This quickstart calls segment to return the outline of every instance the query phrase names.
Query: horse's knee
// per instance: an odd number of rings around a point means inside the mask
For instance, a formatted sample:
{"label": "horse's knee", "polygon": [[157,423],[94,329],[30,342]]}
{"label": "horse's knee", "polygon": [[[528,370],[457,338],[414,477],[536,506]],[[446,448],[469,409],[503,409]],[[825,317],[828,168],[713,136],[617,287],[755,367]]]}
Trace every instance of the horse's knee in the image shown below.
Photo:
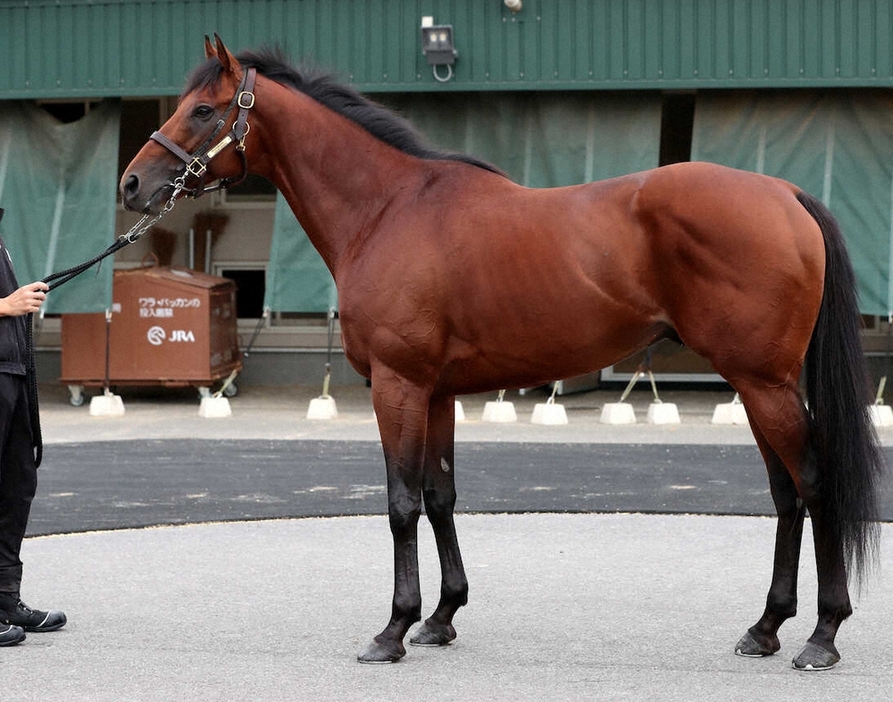
{"label": "horse's knee", "polygon": [[401,537],[414,533],[417,529],[417,525],[421,514],[421,510],[420,505],[413,507],[396,506],[392,505],[389,508],[389,523],[392,534],[396,536]]}
{"label": "horse's knee", "polygon": [[416,529],[421,513],[421,499],[418,491],[411,489],[404,484],[390,481],[388,489],[388,511],[391,530],[394,535],[401,535],[412,532]]}
{"label": "horse's knee", "polygon": [[454,489],[445,489],[437,487],[426,487],[423,492],[424,502],[427,514],[433,523],[443,517],[448,517],[452,515],[454,511],[456,500],[456,493]]}

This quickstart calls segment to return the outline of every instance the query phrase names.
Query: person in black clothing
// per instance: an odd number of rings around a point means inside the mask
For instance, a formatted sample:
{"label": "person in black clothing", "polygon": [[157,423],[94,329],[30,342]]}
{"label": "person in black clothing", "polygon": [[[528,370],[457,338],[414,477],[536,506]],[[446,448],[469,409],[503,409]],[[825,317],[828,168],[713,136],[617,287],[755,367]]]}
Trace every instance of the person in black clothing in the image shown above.
{"label": "person in black clothing", "polygon": [[[36,416],[36,393],[29,393],[33,364],[30,357],[33,351],[27,341],[29,314],[38,311],[46,297],[47,285],[40,281],[19,287],[8,251],[0,237],[0,646],[14,645],[24,640],[26,631],[42,632],[60,629],[67,621],[64,613],[55,610],[47,612],[30,609],[21,599],[22,563],[19,556],[27,525],[32,500],[36,492],[38,458],[34,451],[39,443],[39,425],[35,427],[32,417]],[[4,211],[0,207],[0,220]]]}

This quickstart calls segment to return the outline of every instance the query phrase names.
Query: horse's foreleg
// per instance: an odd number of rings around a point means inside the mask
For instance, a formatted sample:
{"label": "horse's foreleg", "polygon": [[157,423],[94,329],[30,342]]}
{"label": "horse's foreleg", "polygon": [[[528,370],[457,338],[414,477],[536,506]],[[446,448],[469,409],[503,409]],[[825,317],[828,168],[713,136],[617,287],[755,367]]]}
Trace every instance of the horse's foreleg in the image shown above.
{"label": "horse's foreleg", "polygon": [[440,600],[435,611],[415,633],[410,642],[415,645],[426,646],[436,646],[448,644],[457,636],[451,621],[458,609],[467,603],[468,585],[459,548],[454,521],[454,510],[456,499],[454,472],[454,418],[455,400],[453,396],[432,398],[430,407],[424,468],[423,493],[426,512],[435,534],[442,574]]}
{"label": "horse's foreleg", "polygon": [[771,492],[778,516],[773,573],[764,611],[758,622],[748,630],[735,646],[735,652],[741,656],[756,657],[771,655],[779,650],[780,645],[777,633],[784,621],[796,615],[798,570],[805,509],[799,500],[793,480],[779,457],[767,443],[758,429],[754,428],[754,433],[767,467]]}
{"label": "horse's foreleg", "polygon": [[421,485],[427,422],[428,396],[425,391],[395,376],[374,376],[373,381],[373,404],[379,424],[387,471],[389,522],[394,544],[394,588],[391,619],[388,624],[358,656],[360,663],[383,663],[397,661],[406,654],[403,640],[411,625],[421,619],[421,596],[419,580],[417,529],[421,508]]}

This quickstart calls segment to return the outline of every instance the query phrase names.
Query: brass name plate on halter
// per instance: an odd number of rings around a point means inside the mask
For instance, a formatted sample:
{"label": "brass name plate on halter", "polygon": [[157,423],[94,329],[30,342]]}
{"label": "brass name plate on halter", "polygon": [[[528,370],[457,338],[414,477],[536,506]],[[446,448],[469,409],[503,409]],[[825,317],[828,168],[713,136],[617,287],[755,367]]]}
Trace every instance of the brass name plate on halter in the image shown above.
{"label": "brass name plate on halter", "polygon": [[220,142],[207,151],[206,158],[208,162],[215,157],[231,143],[234,141],[233,137],[228,133]]}

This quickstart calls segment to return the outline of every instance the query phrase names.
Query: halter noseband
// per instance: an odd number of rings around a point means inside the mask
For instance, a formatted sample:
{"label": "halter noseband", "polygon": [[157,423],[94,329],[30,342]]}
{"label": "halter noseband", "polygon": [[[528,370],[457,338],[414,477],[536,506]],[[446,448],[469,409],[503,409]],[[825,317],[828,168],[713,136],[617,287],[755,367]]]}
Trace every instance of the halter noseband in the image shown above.
{"label": "halter noseband", "polygon": [[[150,137],[180,159],[185,165],[185,171],[175,180],[174,185],[181,184],[184,191],[195,199],[206,192],[211,192],[241,183],[247,175],[247,160],[245,154],[245,138],[249,131],[250,126],[247,121],[248,113],[255,105],[254,85],[256,76],[256,69],[252,67],[247,69],[233,99],[209,136],[191,155],[159,131],[153,132]],[[223,178],[208,186],[204,185],[208,164],[228,146],[234,143],[240,159],[242,173],[236,178]],[[236,107],[240,108],[231,130],[215,146],[210,145],[224,127],[230,114]],[[185,181],[188,176],[197,179],[194,188],[185,188]]]}

